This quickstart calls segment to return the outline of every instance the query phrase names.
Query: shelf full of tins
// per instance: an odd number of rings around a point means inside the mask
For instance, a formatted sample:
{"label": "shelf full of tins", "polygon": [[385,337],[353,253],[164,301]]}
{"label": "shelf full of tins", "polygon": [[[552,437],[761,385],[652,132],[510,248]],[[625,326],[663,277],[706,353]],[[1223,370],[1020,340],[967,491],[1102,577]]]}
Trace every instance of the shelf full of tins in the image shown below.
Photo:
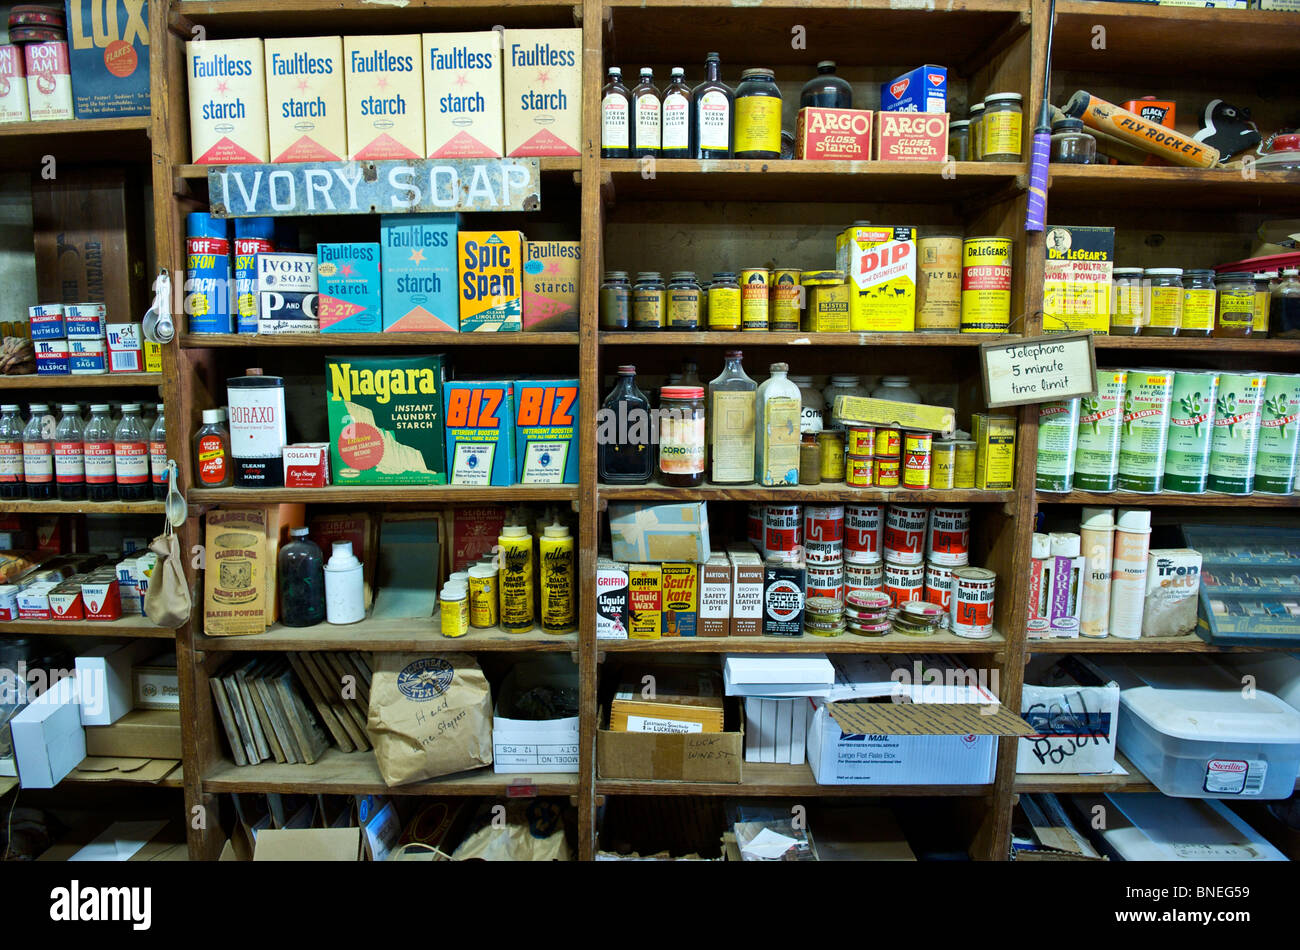
{"label": "shelf full of tins", "polygon": [[[593,386],[594,333],[565,332],[516,334],[378,333],[259,336],[192,332],[182,308],[187,214],[210,211],[207,166],[194,163],[191,151],[185,44],[201,29],[208,39],[405,34],[491,30],[498,23],[508,28],[571,28],[583,25],[584,4],[530,1],[446,4],[425,0],[381,7],[361,0],[277,0],[272,11],[256,3],[165,0],[151,23],[153,94],[154,189],[162,197],[154,220],[160,261],[171,270],[178,339],[165,349],[175,369],[166,380],[183,408],[170,430],[179,434],[174,453],[189,503],[189,519],[181,531],[183,551],[203,542],[204,513],[223,505],[264,506],[285,503],[406,511],[454,508],[466,504],[553,505],[573,514],[580,538],[592,508],[582,503],[587,484],[470,489],[457,486],[341,487],[310,490],[195,488],[192,438],[205,410],[226,405],[226,380],[254,368],[285,378],[289,441],[324,441],[327,437],[325,359],[336,354],[388,357],[445,353],[458,377],[554,374],[579,377],[585,393]],[[541,652],[578,655],[578,636],[512,635],[489,629],[457,641],[442,638],[437,616],[417,624],[396,624],[371,617],[351,627],[286,628],[276,623],[262,636],[223,639],[203,636],[203,573],[189,569],[197,609],[178,644],[184,722],[186,806],[216,807],[218,794],[241,791],[386,791],[371,754],[329,754],[316,766],[242,768],[229,761],[208,679],[234,652],[363,650],[377,652],[467,650],[487,665]],[[518,230],[534,240],[590,240],[584,224],[586,156],[540,158],[541,207],[527,212],[466,213],[461,228]],[[298,247],[310,251],[317,242],[378,241],[378,215],[294,216]],[[512,777],[487,770],[468,776],[455,776],[399,790],[411,794],[507,795]],[[577,775],[539,776],[529,794],[561,794],[591,803]],[[223,845],[218,828],[189,831],[191,857],[214,860]],[[582,426],[589,430],[588,405],[583,404]]]}
{"label": "shelf full of tins", "polygon": [[[946,163],[608,157],[601,161],[598,252],[586,260],[598,271],[657,272],[692,271],[705,284],[715,272],[784,268],[807,271],[836,269],[836,235],[855,223],[916,227],[918,236],[1010,238],[1011,270],[1007,333],[1036,333],[1042,237],[1024,234],[1027,133],[1019,161]],[[684,67],[688,87],[704,80],[706,54],[719,53],[722,78],[733,90],[746,67],[771,67],[782,97],[781,127],[794,131],[802,86],[823,59],[836,61],[836,74],[851,83],[853,108],[878,110],[882,85],[922,62],[947,66],[947,106],[953,120],[966,119],[968,104],[1000,91],[1022,95],[1027,130],[1035,89],[1041,89],[1045,39],[1027,4],[979,0],[942,9],[901,9],[885,0],[849,4],[835,0],[723,7],[689,0],[610,0],[605,6],[600,82],[615,65],[630,89],[647,66],[662,90],[673,67]],[[729,540],[745,543],[751,507],[782,504],[818,506],[907,504],[963,507],[970,511],[970,565],[989,567],[997,574],[992,638],[964,639],[945,632],[927,640],[892,634],[885,637],[717,638],[594,641],[603,673],[590,681],[604,696],[622,667],[727,650],[813,653],[945,653],[995,678],[1000,700],[1018,709],[1025,595],[1016,581],[1029,557],[1028,519],[1032,513],[1032,454],[1020,451],[1012,485],[1005,490],[856,488],[842,482],[788,487],[733,485],[596,484],[594,500],[604,516],[591,543],[609,545],[609,506],[626,503],[707,502],[712,550]],[[693,369],[704,386],[721,371],[726,351],[741,349],[747,374],[761,384],[773,363],[788,363],[790,376],[908,376],[924,401],[955,407],[957,427],[969,431],[972,413],[988,412],[980,379],[978,345],[997,333],[909,332],[882,325],[813,333],[807,324],[779,331],[698,329],[617,328],[599,312],[583,314],[599,325],[598,384],[594,399],[605,399],[621,365],[635,365],[637,386],[654,401],[664,383]],[[818,786],[805,766],[746,766],[741,786],[596,777],[596,795],[923,795],[956,803],[968,795],[983,798],[985,807],[965,809],[953,822],[975,858],[1004,857],[1009,834],[1015,744],[1003,741],[995,782],[986,786]],[[1033,413],[1011,409],[1019,447],[1032,437]],[[594,596],[584,602],[583,637],[594,638]],[[583,301],[591,309],[597,287],[587,284]],[[599,128],[599,110],[587,113],[589,127]],[[583,466],[597,467],[594,445]]]}

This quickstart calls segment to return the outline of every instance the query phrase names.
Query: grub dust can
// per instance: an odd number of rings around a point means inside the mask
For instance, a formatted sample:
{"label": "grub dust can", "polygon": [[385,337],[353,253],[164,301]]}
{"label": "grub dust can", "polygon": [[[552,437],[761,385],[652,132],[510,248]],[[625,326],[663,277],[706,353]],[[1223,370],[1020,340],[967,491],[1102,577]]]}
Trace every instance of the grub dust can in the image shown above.
{"label": "grub dust can", "polygon": [[1199,372],[1179,371],[1175,373],[1169,418],[1169,429],[1165,468],[1164,491],[1198,494],[1205,492],[1208,478],[1211,441],[1219,378],[1218,372]]}
{"label": "grub dust can", "polygon": [[810,578],[813,564],[839,564],[843,558],[844,522],[844,506],[809,506],[803,508],[803,537],[805,560],[809,566]]}
{"label": "grub dust can", "polygon": [[1289,494],[1293,491],[1298,445],[1300,441],[1300,376],[1285,374],[1269,374],[1264,388],[1258,444],[1254,491],[1271,494]]}
{"label": "grub dust can", "polygon": [[932,562],[928,562],[925,566],[925,584],[924,599],[929,602],[938,605],[943,612],[941,623],[945,628],[950,626],[952,579],[953,568],[945,565]]}
{"label": "grub dust can", "polygon": [[924,543],[928,520],[928,509],[923,506],[890,505],[886,513],[883,534],[884,559],[897,565],[921,565],[924,559]]}
{"label": "grub dust can", "polygon": [[1122,430],[1119,453],[1119,488],[1124,491],[1155,493],[1162,491],[1168,440],[1169,416],[1174,377],[1170,370],[1129,370],[1127,375]]}
{"label": "grub dust can", "polygon": [[1213,430],[1208,490],[1238,495],[1247,495],[1253,491],[1257,445],[1265,381],[1265,377],[1248,374],[1241,375],[1223,373],[1220,378]]}
{"label": "grub dust can", "polygon": [[841,562],[819,564],[807,563],[805,568],[806,580],[806,594],[808,598],[825,597],[838,601],[842,600],[844,591],[844,567]]}
{"label": "grub dust can", "polygon": [[951,629],[955,635],[971,639],[986,639],[992,636],[996,577],[994,572],[985,568],[973,567],[955,568],[952,578],[951,613]]}
{"label": "grub dust can", "polygon": [[844,549],[847,560],[862,564],[878,564],[882,559],[882,536],[884,513],[884,505],[846,505],[845,510],[844,533]]}
{"label": "grub dust can", "polygon": [[968,565],[970,546],[970,509],[965,507],[935,507],[930,510],[926,550],[929,562],[951,567]]}
{"label": "grub dust can", "polygon": [[881,591],[883,587],[883,564],[879,562],[873,563],[861,563],[849,560],[844,563],[843,568],[844,587],[846,592],[855,591]]}
{"label": "grub dust can", "polygon": [[902,483],[904,488],[915,490],[923,490],[930,488],[931,462],[933,435],[927,432],[905,432],[903,440]]}
{"label": "grub dust can", "polygon": [[1125,370],[1103,369],[1096,373],[1097,395],[1090,397],[1082,397],[1077,433],[1074,487],[1078,491],[1113,492],[1117,487],[1119,464],[1119,447],[1123,424],[1124,402],[1127,374]]}
{"label": "grub dust can", "polygon": [[763,547],[767,557],[779,553],[786,554],[793,553],[801,543],[802,505],[767,505],[764,510],[763,531]]}
{"label": "grub dust can", "polygon": [[961,333],[1007,333],[1009,328],[1012,272],[1012,239],[1000,237],[975,237],[964,240],[962,251],[961,301]]}
{"label": "grub dust can", "polygon": [[923,599],[925,570],[923,565],[919,563],[912,565],[885,562],[883,569],[883,592],[890,597],[892,607],[897,607],[906,602]]}
{"label": "grub dust can", "polygon": [[1039,411],[1036,487],[1038,491],[1061,492],[1070,492],[1073,485],[1080,400],[1076,399],[1049,402],[1040,404]]}

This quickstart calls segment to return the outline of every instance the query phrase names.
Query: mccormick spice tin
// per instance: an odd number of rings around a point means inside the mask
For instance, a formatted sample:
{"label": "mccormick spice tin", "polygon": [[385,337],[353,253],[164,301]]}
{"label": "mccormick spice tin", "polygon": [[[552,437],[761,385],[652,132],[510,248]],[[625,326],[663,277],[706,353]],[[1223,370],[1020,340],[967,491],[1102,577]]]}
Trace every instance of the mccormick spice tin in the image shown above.
{"label": "mccormick spice tin", "polygon": [[853,487],[872,487],[875,483],[874,460],[870,457],[865,458],[849,455],[845,455],[845,483]]}
{"label": "mccormick spice tin", "polygon": [[926,553],[931,563],[947,566],[966,566],[969,562],[970,536],[970,509],[965,507],[936,507],[930,509],[927,536]]}
{"label": "mccormick spice tin", "polygon": [[882,535],[884,515],[884,505],[847,505],[845,509],[844,536],[844,550],[848,560],[864,564],[880,563],[882,556]]}
{"label": "mccormick spice tin", "polygon": [[73,339],[68,341],[70,371],[72,375],[102,375],[108,372],[106,357],[106,344],[104,340]]}
{"label": "mccormick spice tin", "polygon": [[39,375],[69,375],[70,369],[69,348],[66,340],[40,340],[34,342],[36,370]]}
{"label": "mccormick spice tin", "polygon": [[66,338],[65,307],[61,304],[43,304],[28,307],[30,337],[33,341],[50,340],[60,340]]}
{"label": "mccormick spice tin", "polygon": [[883,592],[888,595],[892,606],[897,607],[906,602],[922,599],[924,588],[924,566],[919,563],[912,565],[899,564],[886,561],[883,570]]}
{"label": "mccormick spice tin", "polygon": [[845,448],[846,454],[861,458],[873,458],[876,453],[876,428],[871,426],[848,427]]}
{"label": "mccormick spice tin", "polygon": [[932,434],[927,432],[907,432],[903,439],[902,486],[914,490],[921,490],[930,488],[930,481]]}
{"label": "mccormick spice tin", "polygon": [[883,548],[885,561],[902,565],[921,565],[924,558],[924,544],[928,520],[928,509],[923,506],[890,505],[885,516],[883,536]]}
{"label": "mccormick spice tin", "polygon": [[992,570],[976,567],[963,567],[954,570],[951,604],[951,627],[954,634],[971,639],[984,639],[992,636],[994,599],[996,582],[996,576]]}
{"label": "mccormick spice tin", "polygon": [[874,474],[876,487],[883,488],[896,488],[900,486],[901,470],[901,462],[899,458],[876,458],[874,462]]}
{"label": "mccormick spice tin", "polygon": [[64,319],[66,334],[69,339],[102,340],[106,339],[106,305],[102,303],[67,304],[64,308]]}

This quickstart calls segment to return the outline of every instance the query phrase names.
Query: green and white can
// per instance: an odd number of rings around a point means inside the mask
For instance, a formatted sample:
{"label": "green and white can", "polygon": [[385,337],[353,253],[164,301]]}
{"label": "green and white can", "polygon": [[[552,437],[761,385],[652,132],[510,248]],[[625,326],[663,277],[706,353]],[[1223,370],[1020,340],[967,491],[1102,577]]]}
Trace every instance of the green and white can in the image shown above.
{"label": "green and white can", "polygon": [[1076,398],[1071,400],[1042,403],[1039,409],[1036,490],[1052,492],[1069,492],[1074,484],[1075,452],[1080,411],[1080,400]]}
{"label": "green and white can", "polygon": [[1121,490],[1146,493],[1159,493],[1163,486],[1174,375],[1172,371],[1156,369],[1128,370],[1124,400],[1123,428],[1119,452],[1119,486]]}
{"label": "green and white can", "polygon": [[1164,491],[1198,494],[1205,492],[1208,477],[1215,404],[1219,380],[1218,372],[1177,371],[1174,376],[1165,471]]}
{"label": "green and white can", "polygon": [[1074,490],[1109,492],[1116,490],[1119,470],[1119,448],[1123,418],[1123,402],[1127,375],[1126,371],[1105,369],[1096,371],[1097,393],[1094,397],[1081,397],[1075,457]]}
{"label": "green and white can", "polygon": [[1267,377],[1263,394],[1254,486],[1254,491],[1272,494],[1290,494],[1294,488],[1298,449],[1300,445],[1300,376],[1289,374],[1271,374]]}
{"label": "green and white can", "polygon": [[1237,495],[1249,495],[1253,489],[1259,426],[1265,380],[1260,374],[1220,374],[1213,429],[1208,490]]}

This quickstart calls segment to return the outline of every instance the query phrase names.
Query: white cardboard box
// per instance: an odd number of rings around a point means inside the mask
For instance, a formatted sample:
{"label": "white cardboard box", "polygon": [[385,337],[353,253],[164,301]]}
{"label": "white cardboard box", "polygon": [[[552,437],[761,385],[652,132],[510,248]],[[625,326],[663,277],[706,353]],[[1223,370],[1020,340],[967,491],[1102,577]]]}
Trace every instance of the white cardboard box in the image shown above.
{"label": "white cardboard box", "polygon": [[134,708],[132,681],[132,668],[152,648],[157,648],[147,640],[137,640],[132,642],[104,644],[84,651],[75,658],[76,683],[82,726],[104,726],[111,725]]}
{"label": "white cardboard box", "polygon": [[824,654],[794,655],[770,654],[727,654],[724,664],[724,677],[725,695],[732,696],[792,697],[826,696],[834,681],[834,667]]}
{"label": "white cardboard box", "polygon": [[1110,772],[1114,766],[1119,707],[1119,687],[1114,684],[1103,686],[1041,686],[1025,684],[1022,691],[1021,714],[1036,732],[1018,741],[1017,772],[1029,774],[1081,774]]}
{"label": "white cardboard box", "polygon": [[544,721],[511,719],[500,715],[499,710],[510,703],[517,691],[526,690],[539,683],[570,687],[576,692],[578,686],[577,669],[567,658],[549,657],[518,664],[505,678],[498,693],[493,720],[493,771],[498,774],[545,774],[578,772],[579,766],[579,720],[577,716]]}
{"label": "white cardboard box", "polygon": [[423,33],[425,121],[425,149],[428,157],[449,159],[498,158],[504,155],[501,49],[501,35],[495,31],[463,33]]}
{"label": "white cardboard box", "polygon": [[506,154],[513,157],[579,155],[582,102],[582,29],[507,29],[504,33],[503,67],[504,71],[504,121]]}
{"label": "white cardboard box", "polygon": [[10,723],[21,786],[25,788],[53,788],[86,757],[85,736],[77,700],[77,685],[74,677],[66,677],[59,680],[15,716]]}

